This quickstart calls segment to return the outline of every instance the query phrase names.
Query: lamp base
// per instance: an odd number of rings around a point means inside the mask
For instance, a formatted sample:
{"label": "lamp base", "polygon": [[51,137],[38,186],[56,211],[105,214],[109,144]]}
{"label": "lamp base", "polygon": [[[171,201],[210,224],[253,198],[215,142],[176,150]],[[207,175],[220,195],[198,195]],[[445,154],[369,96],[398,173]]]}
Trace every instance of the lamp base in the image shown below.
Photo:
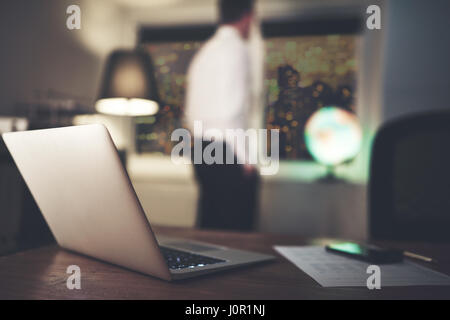
{"label": "lamp base", "polygon": [[124,149],[119,149],[117,150],[119,157],[120,161],[121,161],[123,166],[124,166],[125,169],[127,165],[127,151]]}

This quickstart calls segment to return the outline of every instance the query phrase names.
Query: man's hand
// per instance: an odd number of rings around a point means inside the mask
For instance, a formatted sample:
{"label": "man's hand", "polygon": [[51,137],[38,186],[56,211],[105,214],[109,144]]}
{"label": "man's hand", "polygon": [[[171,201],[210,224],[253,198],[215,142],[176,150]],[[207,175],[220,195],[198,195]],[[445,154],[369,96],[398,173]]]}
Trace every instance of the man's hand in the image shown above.
{"label": "man's hand", "polygon": [[257,170],[256,166],[248,164],[244,164],[243,166],[244,176],[249,177],[253,175],[257,174]]}

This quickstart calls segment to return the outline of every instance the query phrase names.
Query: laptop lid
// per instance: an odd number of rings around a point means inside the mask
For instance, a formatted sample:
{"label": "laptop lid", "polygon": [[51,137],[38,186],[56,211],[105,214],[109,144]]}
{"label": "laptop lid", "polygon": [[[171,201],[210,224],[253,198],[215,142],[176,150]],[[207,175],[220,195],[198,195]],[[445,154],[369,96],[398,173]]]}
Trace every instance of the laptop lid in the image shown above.
{"label": "laptop lid", "polygon": [[9,133],[3,134],[4,141],[58,243],[62,247],[138,271],[165,279],[170,281],[170,272],[158,246],[150,225],[140,204],[126,172],[123,167],[108,131],[103,125],[95,124],[79,126]]}

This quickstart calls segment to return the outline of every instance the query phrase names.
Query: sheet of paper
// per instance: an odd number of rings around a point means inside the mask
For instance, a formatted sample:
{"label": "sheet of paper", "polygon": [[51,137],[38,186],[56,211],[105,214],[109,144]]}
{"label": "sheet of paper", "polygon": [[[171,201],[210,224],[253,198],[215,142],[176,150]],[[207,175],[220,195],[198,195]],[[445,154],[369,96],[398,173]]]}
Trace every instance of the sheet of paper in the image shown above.
{"label": "sheet of paper", "polygon": [[[302,247],[294,246],[274,246],[275,250],[285,257],[306,273],[316,281],[323,287],[367,287],[367,280],[371,274],[367,274],[367,268],[370,264],[349,258],[343,257],[332,253],[326,252],[324,247],[316,246],[306,246]],[[381,272],[381,288],[384,286],[422,286],[429,285],[433,286],[442,285],[450,285],[450,277],[446,275],[418,265],[406,260],[404,262],[393,264],[379,265]]]}

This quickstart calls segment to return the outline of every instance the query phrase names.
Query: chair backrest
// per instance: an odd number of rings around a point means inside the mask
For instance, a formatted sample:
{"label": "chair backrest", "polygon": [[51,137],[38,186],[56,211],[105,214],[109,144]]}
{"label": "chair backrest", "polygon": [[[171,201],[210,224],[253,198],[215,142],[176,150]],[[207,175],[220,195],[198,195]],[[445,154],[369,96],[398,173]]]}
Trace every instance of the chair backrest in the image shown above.
{"label": "chair backrest", "polygon": [[18,251],[40,246],[54,242],[54,239],[36,203],[28,189],[8,150],[7,149],[1,136],[0,137],[0,255],[9,254]]}
{"label": "chair backrest", "polygon": [[372,151],[369,188],[369,234],[371,239],[416,240],[423,241],[450,241],[450,112],[443,112],[422,113],[409,116],[388,123],[381,128],[376,135]]}

